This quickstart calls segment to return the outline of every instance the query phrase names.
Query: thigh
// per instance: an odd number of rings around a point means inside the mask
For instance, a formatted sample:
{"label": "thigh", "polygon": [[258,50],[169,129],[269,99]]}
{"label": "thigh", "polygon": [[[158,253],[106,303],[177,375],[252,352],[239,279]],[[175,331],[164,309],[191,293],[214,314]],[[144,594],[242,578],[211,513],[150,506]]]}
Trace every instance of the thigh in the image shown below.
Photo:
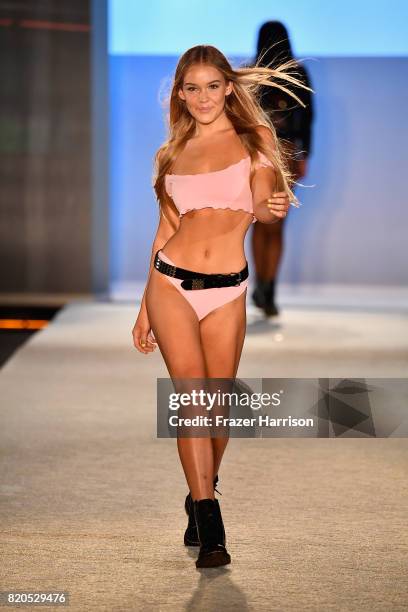
{"label": "thigh", "polygon": [[192,378],[205,376],[205,365],[204,356],[201,344],[199,324],[196,314],[189,303],[175,286],[171,284],[167,277],[153,268],[146,292],[146,306],[150,324],[159,348],[167,367],[171,378]]}
{"label": "thigh", "polygon": [[201,342],[203,349],[207,375],[209,377],[228,378],[236,376],[246,333],[246,299],[247,289],[236,298],[215,309],[200,321]]}
{"label": "thigh", "polygon": [[286,217],[282,218],[275,222],[271,224],[262,224],[263,226],[262,230],[266,239],[272,239],[278,235],[282,234],[285,222],[289,214],[289,210]]}

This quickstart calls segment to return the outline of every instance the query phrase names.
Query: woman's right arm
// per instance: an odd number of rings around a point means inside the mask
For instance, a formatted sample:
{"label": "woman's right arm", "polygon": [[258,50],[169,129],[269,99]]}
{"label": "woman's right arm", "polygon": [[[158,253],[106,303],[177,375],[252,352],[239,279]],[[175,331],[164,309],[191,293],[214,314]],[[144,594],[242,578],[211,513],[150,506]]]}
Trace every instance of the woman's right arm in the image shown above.
{"label": "woman's right arm", "polygon": [[168,206],[166,206],[165,215],[166,213],[166,219],[160,210],[160,219],[157,231],[153,242],[146,285],[141,302],[139,313],[132,331],[134,345],[140,352],[145,353],[152,352],[156,346],[151,333],[150,323],[148,317],[146,305],[146,291],[148,286],[154,263],[154,258],[157,251],[163,247],[178,229],[180,221],[178,215]]}
{"label": "woman's right arm", "polygon": [[146,285],[141,303],[141,311],[143,310],[147,313],[145,301],[146,290],[149,282],[154,262],[155,253],[164,246],[177,230],[179,225],[179,218],[168,206],[165,212],[167,219],[163,215],[161,211],[160,216],[160,220],[152,248],[148,275]]}

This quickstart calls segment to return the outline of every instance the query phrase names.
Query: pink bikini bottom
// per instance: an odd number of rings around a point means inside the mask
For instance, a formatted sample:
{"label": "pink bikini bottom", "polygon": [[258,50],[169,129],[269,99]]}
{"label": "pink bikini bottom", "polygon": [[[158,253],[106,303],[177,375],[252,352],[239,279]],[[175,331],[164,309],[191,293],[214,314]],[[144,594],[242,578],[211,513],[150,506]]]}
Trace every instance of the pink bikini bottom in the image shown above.
{"label": "pink bikini bottom", "polygon": [[[194,290],[187,290],[181,287],[182,279],[174,278],[166,275],[167,279],[175,286],[190,304],[196,313],[199,321],[212,311],[226,303],[232,301],[245,291],[248,285],[248,278],[241,282],[239,286],[225,287],[218,287]],[[167,256],[161,251],[159,251],[159,256],[161,260],[175,266],[177,265]]]}

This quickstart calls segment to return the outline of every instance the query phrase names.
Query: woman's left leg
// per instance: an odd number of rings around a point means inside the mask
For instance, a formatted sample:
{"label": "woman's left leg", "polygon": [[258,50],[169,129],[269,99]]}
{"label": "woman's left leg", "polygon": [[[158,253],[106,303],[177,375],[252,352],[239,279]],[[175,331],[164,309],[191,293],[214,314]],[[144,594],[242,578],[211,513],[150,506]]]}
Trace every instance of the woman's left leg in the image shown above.
{"label": "woman's left leg", "polygon": [[[247,289],[236,298],[214,309],[200,321],[200,333],[206,367],[206,374],[208,378],[235,378],[237,373],[246,333],[246,301]],[[221,461],[229,439],[228,437],[215,437],[211,439],[213,448],[214,477],[218,474]]]}

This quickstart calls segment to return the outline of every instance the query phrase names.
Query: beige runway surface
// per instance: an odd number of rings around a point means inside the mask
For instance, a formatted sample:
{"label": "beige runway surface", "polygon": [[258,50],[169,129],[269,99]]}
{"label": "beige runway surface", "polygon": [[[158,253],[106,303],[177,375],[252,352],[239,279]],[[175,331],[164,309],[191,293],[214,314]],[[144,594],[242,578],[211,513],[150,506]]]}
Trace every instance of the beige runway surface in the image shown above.
{"label": "beige runway surface", "polygon": [[[69,591],[70,610],[121,611],[306,611],[402,611],[408,609],[408,440],[404,438],[376,439],[230,439],[219,475],[220,500],[232,563],[222,568],[196,570],[197,550],[182,545],[186,519],[183,506],[187,489],[174,439],[156,439],[156,377],[168,376],[159,351],[143,356],[132,347],[131,331],[137,311],[135,305],[77,301],[66,306],[48,327],[34,335],[0,370],[1,423],[1,590]],[[264,322],[249,308],[247,335],[239,372],[240,377],[407,377],[407,314],[371,313],[292,308],[284,311],[278,322]]]}

